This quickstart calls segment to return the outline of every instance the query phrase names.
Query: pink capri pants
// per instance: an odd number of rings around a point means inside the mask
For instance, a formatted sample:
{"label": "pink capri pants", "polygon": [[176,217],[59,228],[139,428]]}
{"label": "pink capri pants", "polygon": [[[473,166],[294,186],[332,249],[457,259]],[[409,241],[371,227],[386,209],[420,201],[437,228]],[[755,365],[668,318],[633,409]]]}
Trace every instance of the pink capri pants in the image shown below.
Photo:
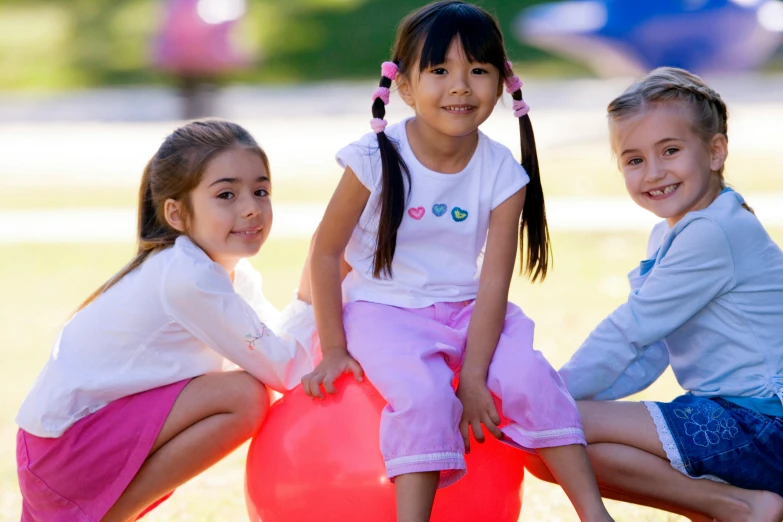
{"label": "pink capri pants", "polygon": [[[388,403],[382,413],[380,435],[381,449],[389,479],[405,473],[440,471],[439,487],[444,487],[458,480],[465,474],[464,443],[458,428],[463,408],[453,389],[454,374],[459,372],[465,351],[467,332],[475,301],[437,304],[424,308],[409,309],[362,301],[349,303],[344,308],[344,324],[349,352],[362,366],[367,377]],[[507,443],[529,451],[541,448],[586,443],[576,405],[557,373],[533,346],[534,323],[515,305],[509,304],[502,333],[489,368],[487,384],[490,391],[501,400],[502,414],[508,421],[500,426]]]}

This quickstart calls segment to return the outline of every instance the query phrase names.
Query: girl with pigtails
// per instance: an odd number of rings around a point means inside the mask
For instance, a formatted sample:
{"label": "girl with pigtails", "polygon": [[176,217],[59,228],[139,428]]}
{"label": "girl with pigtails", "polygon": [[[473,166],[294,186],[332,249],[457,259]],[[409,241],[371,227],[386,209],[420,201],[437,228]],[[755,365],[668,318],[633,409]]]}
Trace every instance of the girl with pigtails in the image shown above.
{"label": "girl with pigtails", "polygon": [[[317,398],[334,391],[334,380],[349,372],[359,379],[368,378],[388,403],[382,414],[380,442],[388,476],[396,483],[398,521],[428,521],[436,489],[453,483],[466,473],[464,455],[469,449],[469,429],[479,443],[484,441],[482,425],[496,438],[539,455],[567,493],[582,520],[611,520],[602,503],[584,446],[585,441],[578,410],[559,376],[533,346],[533,322],[507,298],[518,242],[524,238],[524,272],[533,281],[546,277],[550,248],[531,124],[519,81],[510,68],[497,22],[481,8],[453,0],[432,3],[410,14],[400,25],[391,62],[383,63],[381,84],[373,96],[371,132],[338,152],[337,160],[345,172],[328,206],[314,244],[311,268],[313,302],[324,360],[302,380],[305,392]],[[514,98],[514,113],[520,120],[523,165],[518,164],[509,150],[477,129],[491,115],[505,85]],[[416,116],[388,127],[384,117],[393,80],[403,101],[413,108]],[[352,269],[341,287],[340,266],[343,256]],[[495,409],[493,394],[502,400],[502,414]],[[460,374],[456,394],[453,385],[455,374]]]}

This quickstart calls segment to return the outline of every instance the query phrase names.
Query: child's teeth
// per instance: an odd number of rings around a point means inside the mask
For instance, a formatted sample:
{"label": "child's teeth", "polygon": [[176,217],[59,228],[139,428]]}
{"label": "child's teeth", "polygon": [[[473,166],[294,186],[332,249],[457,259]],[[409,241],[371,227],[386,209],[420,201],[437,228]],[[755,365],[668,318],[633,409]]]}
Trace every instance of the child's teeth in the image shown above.
{"label": "child's teeth", "polygon": [[678,187],[675,183],[674,185],[672,185],[668,186],[661,190],[655,190],[649,191],[649,194],[653,196],[658,196],[671,193],[672,192]]}

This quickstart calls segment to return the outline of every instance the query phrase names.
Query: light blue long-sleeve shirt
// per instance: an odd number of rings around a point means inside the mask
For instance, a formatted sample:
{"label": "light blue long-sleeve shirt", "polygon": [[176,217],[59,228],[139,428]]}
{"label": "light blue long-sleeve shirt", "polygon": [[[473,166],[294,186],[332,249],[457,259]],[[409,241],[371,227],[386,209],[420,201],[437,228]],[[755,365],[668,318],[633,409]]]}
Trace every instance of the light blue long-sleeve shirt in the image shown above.
{"label": "light blue long-sleeve shirt", "polygon": [[763,413],[783,416],[783,252],[772,240],[754,215],[742,207],[744,200],[737,192],[726,188],[707,209],[688,213],[671,229],[664,221],[653,229],[648,248],[648,258],[630,273],[631,292],[627,301],[599,324],[559,373],[575,399],[614,399],[626,396],[646,388],[660,376],[669,364],[681,386],[694,395],[708,397],[719,396]]}

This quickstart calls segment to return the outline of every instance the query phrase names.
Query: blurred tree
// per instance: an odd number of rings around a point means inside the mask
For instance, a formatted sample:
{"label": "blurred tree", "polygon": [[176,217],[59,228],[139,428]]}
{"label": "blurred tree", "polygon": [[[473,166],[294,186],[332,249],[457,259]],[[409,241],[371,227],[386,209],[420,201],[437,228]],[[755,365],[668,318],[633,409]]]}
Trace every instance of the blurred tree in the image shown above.
{"label": "blurred tree", "polygon": [[[152,68],[152,47],[154,38],[164,20],[164,2],[160,0],[0,0],[0,88],[53,88],[146,83],[167,83],[173,80]],[[379,63],[387,58],[397,24],[406,13],[428,2],[422,0],[248,0],[248,11],[238,27],[239,45],[260,59],[251,70],[235,73],[228,79],[245,82],[312,81],[345,78],[373,78],[377,76]],[[577,71],[582,73],[585,69],[516,42],[512,35],[511,25],[515,16],[524,8],[544,0],[480,0],[476,2],[497,15],[507,38],[510,57],[516,61],[524,61],[539,68],[552,66],[555,72]]]}

